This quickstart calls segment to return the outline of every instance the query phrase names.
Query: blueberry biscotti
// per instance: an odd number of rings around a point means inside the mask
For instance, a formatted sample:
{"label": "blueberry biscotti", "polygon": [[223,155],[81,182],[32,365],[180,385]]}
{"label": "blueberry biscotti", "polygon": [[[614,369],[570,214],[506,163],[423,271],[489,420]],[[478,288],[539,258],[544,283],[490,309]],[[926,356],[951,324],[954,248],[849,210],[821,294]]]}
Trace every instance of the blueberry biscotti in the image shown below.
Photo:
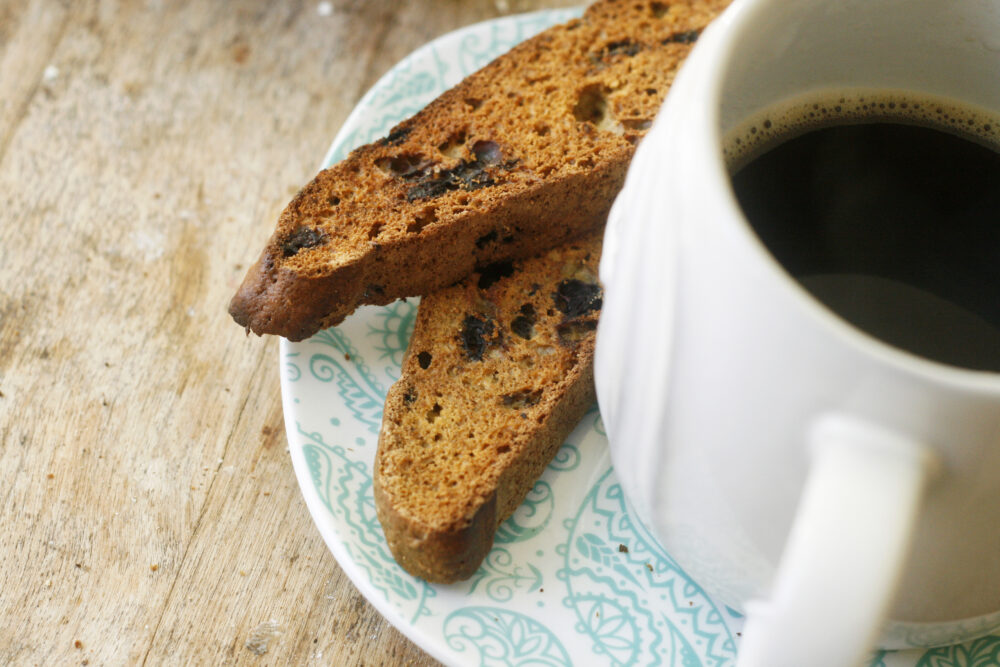
{"label": "blueberry biscotti", "polygon": [[469,77],[375,143],[357,149],[343,161],[322,172],[295,197],[280,216],[276,230],[229,305],[232,317],[249,330],[299,340],[339,322],[361,304],[386,304],[399,297],[426,294],[460,280],[476,269],[496,262],[532,256],[602,226],[635,147],[652,122],[678,67],[705,26],[729,0],[600,0],[588,8],[582,18],[548,30],[519,45]]}
{"label": "blueberry biscotti", "polygon": [[597,233],[531,259],[499,264],[422,299],[400,378],[388,392],[374,468],[374,491],[377,514],[394,557],[408,572],[432,582],[447,583],[471,577],[489,551],[498,525],[513,513],[595,398],[592,367],[595,332],[602,301],[597,272],[601,243]]}

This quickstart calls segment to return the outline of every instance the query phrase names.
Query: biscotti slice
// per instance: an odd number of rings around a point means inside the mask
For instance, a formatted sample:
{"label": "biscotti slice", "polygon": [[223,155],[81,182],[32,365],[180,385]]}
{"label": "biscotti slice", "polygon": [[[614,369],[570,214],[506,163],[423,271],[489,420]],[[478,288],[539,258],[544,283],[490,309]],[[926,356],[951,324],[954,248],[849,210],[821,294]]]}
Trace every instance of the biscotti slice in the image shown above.
{"label": "biscotti slice", "polygon": [[361,304],[386,304],[399,297],[426,294],[458,281],[477,268],[499,261],[531,256],[602,226],[636,145],[650,125],[679,66],[703,28],[729,0],[599,0],[580,18],[550,29],[521,44],[470,76],[378,141],[355,150],[343,161],[322,172],[292,200],[280,217],[275,232],[231,302],[229,311],[238,323],[259,334],[277,334],[296,341],[339,322]]}
{"label": "biscotti slice", "polygon": [[374,494],[377,513],[394,559],[411,574],[436,583],[448,583],[471,577],[490,550],[496,529],[520,504],[566,438],[595,400],[592,367],[595,331],[603,296],[596,277],[601,244],[597,234],[531,259],[496,265],[454,286],[422,298],[400,378],[388,392],[374,468]]}

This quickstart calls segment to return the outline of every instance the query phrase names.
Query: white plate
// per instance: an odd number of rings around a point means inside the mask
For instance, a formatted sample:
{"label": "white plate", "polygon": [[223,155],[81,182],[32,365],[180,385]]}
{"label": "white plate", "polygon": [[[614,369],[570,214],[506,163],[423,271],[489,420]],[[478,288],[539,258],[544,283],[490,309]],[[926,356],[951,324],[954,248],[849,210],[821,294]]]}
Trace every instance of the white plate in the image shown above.
{"label": "white plate", "polygon": [[[394,625],[431,655],[449,665],[728,665],[734,662],[741,617],[710,599],[628,513],[608,457],[603,428],[595,407],[569,438],[521,508],[499,530],[495,545],[480,570],[468,581],[454,586],[432,586],[405,573],[392,559],[375,515],[370,475],[386,390],[397,377],[416,311],[415,299],[382,307],[362,307],[342,324],[298,344],[282,340],[280,354],[284,415],[292,460],[307,507],[334,557],[365,597]],[[561,10],[504,18],[460,29],[417,50],[387,73],[360,102],[339,133],[324,160],[324,167],[342,158],[352,148],[384,136],[392,126],[511,46],[543,29],[579,14],[578,10]],[[919,653],[878,653],[871,665],[1000,665],[1000,638],[990,637],[967,645]]]}

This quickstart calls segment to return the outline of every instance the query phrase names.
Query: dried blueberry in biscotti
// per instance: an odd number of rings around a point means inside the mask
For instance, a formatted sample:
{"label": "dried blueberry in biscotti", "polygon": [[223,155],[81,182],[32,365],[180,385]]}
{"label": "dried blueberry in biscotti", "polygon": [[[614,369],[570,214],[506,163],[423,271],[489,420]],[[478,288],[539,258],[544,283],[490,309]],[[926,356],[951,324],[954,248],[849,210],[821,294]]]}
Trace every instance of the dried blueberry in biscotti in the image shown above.
{"label": "dried blueberry in biscotti", "polygon": [[500,272],[492,266],[456,285],[423,297],[399,380],[388,392],[374,469],[375,508],[394,557],[408,572],[433,582],[451,582],[472,576],[490,549],[497,526],[515,510],[594,399],[592,362],[595,330],[601,306],[601,288],[596,279],[601,243],[599,233],[566,244],[534,258],[512,262]]}

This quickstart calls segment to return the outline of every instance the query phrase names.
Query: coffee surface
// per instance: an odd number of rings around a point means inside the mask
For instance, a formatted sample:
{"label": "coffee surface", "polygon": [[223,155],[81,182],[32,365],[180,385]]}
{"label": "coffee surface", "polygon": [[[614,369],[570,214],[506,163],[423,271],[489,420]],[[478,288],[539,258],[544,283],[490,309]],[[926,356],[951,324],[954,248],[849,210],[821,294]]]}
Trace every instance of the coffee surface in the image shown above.
{"label": "coffee surface", "polygon": [[726,145],[735,195],[754,230],[781,265],[820,301],[850,323],[896,347],[944,363],[977,370],[1000,371],[1000,155],[995,130],[996,121],[983,112],[940,100],[898,94],[880,95],[833,96],[795,103],[761,115],[730,135]]}

